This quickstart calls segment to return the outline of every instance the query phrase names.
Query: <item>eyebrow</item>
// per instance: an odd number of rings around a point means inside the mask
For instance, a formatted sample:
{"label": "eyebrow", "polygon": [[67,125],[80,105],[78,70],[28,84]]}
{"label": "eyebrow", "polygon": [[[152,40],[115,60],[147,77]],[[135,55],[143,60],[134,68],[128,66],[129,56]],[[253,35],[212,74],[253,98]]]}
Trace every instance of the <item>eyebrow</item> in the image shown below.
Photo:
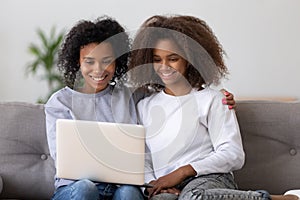
{"label": "eyebrow", "polygon": [[[167,57],[176,56],[181,56],[175,53],[173,53],[168,55],[167,56]],[[159,55],[153,54],[153,56],[161,57]]]}
{"label": "eyebrow", "polygon": [[[107,59],[114,58],[114,56],[110,55],[106,56],[101,58],[103,59]],[[94,57],[85,56],[85,57],[82,58],[84,59],[97,59]]]}
{"label": "eyebrow", "polygon": [[96,58],[92,57],[85,56],[85,57],[82,58],[85,59],[91,59],[91,60]]}
{"label": "eyebrow", "polygon": [[110,55],[108,56],[106,56],[101,59],[104,59],[114,58],[114,56]]}

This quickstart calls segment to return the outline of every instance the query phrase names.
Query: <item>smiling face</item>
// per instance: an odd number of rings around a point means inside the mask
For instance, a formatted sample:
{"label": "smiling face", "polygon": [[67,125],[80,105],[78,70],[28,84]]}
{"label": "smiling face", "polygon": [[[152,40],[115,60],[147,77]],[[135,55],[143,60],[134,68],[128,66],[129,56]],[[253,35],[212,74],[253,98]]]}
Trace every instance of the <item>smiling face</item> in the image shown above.
{"label": "smiling face", "polygon": [[176,90],[181,88],[185,88],[189,87],[188,81],[186,80],[185,76],[188,63],[184,58],[179,55],[184,55],[179,49],[177,45],[172,41],[168,39],[164,39],[157,42],[153,51],[153,56],[154,70],[162,80],[165,85],[166,89]]}
{"label": "smiling face", "polygon": [[106,42],[103,42],[99,44],[95,43],[91,43],[83,47],[80,51],[80,67],[82,75],[84,79],[84,86],[82,89],[82,93],[95,93],[99,92],[103,90],[107,87],[109,82],[112,78],[115,72],[115,56],[111,44]]}

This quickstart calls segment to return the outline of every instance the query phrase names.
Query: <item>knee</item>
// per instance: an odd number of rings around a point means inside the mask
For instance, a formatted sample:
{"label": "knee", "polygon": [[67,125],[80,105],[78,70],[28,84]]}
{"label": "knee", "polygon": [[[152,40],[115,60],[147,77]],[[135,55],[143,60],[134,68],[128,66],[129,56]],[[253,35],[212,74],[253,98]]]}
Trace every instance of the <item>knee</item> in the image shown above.
{"label": "knee", "polygon": [[139,192],[139,193],[141,192],[139,188],[134,186],[124,185],[123,185],[119,187],[118,190],[119,192],[124,193],[132,193]]}
{"label": "knee", "polygon": [[116,191],[114,195],[115,198],[113,199],[126,199],[130,200],[133,199],[140,200],[144,199],[144,198],[141,191],[138,187],[126,185],[121,185]]}
{"label": "knee", "polygon": [[202,199],[206,192],[206,190],[202,189],[193,189],[191,190],[183,190],[179,196],[178,200],[179,198],[179,200],[190,199]]}
{"label": "knee", "polygon": [[77,194],[78,193],[79,193],[84,196],[86,195],[89,196],[98,196],[98,190],[95,184],[91,181],[87,179],[77,180],[72,186],[74,192],[75,190]]}

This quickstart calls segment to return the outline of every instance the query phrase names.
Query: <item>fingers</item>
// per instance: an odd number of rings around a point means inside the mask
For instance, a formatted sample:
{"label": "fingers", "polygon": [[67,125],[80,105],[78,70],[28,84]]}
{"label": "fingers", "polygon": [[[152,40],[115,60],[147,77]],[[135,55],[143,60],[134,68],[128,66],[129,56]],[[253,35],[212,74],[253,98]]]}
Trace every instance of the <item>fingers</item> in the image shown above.
{"label": "fingers", "polygon": [[231,109],[235,108],[236,107],[236,103],[235,100],[229,100],[223,99],[222,102],[224,105],[228,105],[228,108]]}
{"label": "fingers", "polygon": [[166,190],[168,194],[169,193],[174,194],[178,196],[180,194],[180,190],[179,190],[176,188],[169,188]]}
{"label": "fingers", "polygon": [[150,192],[149,190],[149,196],[151,197],[155,195],[160,193],[163,188],[161,186],[155,185],[151,190]]}
{"label": "fingers", "polygon": [[[170,182],[170,180],[171,178],[174,182],[174,178],[169,174],[169,175],[162,177],[161,177],[156,180],[151,181],[150,184],[154,185],[153,186],[152,188],[147,191],[149,191],[149,195],[150,197],[160,193],[170,193],[174,194],[179,195],[180,191],[174,187],[174,185],[175,183]],[[176,180],[175,182],[177,182]]]}
{"label": "fingers", "polygon": [[236,103],[234,99],[234,95],[223,89],[221,90],[225,96],[226,97],[222,99],[222,103],[225,105],[228,105],[229,110],[230,109],[234,109],[236,107]]}
{"label": "fingers", "polygon": [[225,96],[227,100],[233,100],[234,99],[234,95],[231,93],[223,89],[222,91]]}
{"label": "fingers", "polygon": [[179,196],[181,191],[176,188],[166,188],[168,189],[163,189],[158,192],[159,193],[153,194],[153,196],[160,193],[167,193],[174,194],[178,196]]}

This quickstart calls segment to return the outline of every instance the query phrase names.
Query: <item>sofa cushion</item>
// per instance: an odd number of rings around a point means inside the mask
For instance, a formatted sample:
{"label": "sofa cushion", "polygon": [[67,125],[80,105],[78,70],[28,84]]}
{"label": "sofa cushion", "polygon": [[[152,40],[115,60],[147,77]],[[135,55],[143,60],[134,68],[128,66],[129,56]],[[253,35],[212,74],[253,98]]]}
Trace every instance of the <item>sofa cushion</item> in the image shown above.
{"label": "sofa cushion", "polygon": [[2,176],[3,188],[0,198],[11,198],[34,199],[49,199],[53,193],[54,189],[54,163],[52,158],[50,157],[47,143],[45,127],[45,118],[43,105],[35,104],[12,102],[4,102],[0,104],[0,175]]}
{"label": "sofa cushion", "polygon": [[287,190],[295,188],[299,188],[300,172],[299,174],[300,164],[300,102],[290,102],[252,101],[242,101],[237,104],[236,112],[239,123],[246,155],[246,160],[243,168],[235,173],[235,178],[241,190],[242,189],[249,190],[264,189],[273,194],[281,194]]}

